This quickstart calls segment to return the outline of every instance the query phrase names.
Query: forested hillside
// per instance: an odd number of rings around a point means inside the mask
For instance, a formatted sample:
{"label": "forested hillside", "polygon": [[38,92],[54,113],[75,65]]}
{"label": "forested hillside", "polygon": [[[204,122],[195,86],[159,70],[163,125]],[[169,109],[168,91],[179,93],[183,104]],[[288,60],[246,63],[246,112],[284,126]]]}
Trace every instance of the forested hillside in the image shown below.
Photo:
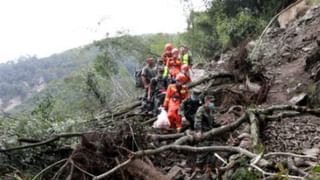
{"label": "forested hillside", "polygon": [[73,49],[59,54],[55,54],[45,58],[29,57],[22,57],[14,61],[10,61],[6,63],[0,64],[0,97],[2,104],[3,108],[8,105],[10,99],[18,97],[23,101],[26,97],[27,98],[36,93],[41,91],[50,81],[55,80],[62,78],[66,75],[79,68],[87,66],[96,57],[99,49],[92,46],[88,46],[81,48]]}
{"label": "forested hillside", "polygon": [[[0,64],[0,82],[1,86],[0,93],[0,109],[5,110],[12,110],[16,105],[23,104],[14,111],[16,112],[27,109],[30,111],[41,97],[49,95],[54,97],[55,101],[62,101],[60,105],[65,105],[78,108],[71,108],[71,111],[78,109],[86,109],[85,107],[90,107],[92,103],[82,102],[88,95],[88,78],[99,84],[97,88],[104,94],[101,98],[109,97],[110,91],[114,91],[119,97],[130,97],[135,91],[133,83],[133,75],[136,70],[142,67],[146,56],[151,56],[155,57],[161,54],[163,44],[167,41],[175,42],[175,36],[163,34],[147,35],[133,37],[120,32],[117,38],[106,38],[105,40],[97,41],[90,45],[83,47],[67,51],[60,54],[55,54],[49,57],[39,59],[35,57],[21,57],[20,59],[3,64]],[[64,106],[56,105],[64,110]],[[105,99],[99,100],[104,102],[109,100]],[[117,91],[112,87],[117,87]],[[94,105],[91,109],[96,108]]]}
{"label": "forested hillside", "polygon": [[[18,96],[22,98],[22,104],[16,107],[10,111],[2,114],[3,119],[11,118],[20,120],[16,121],[1,121],[1,126],[10,131],[14,131],[21,135],[26,134],[33,136],[37,136],[46,131],[62,131],[75,123],[88,119],[94,118],[97,112],[103,109],[107,111],[116,105],[136,99],[141,96],[141,92],[135,88],[134,81],[134,72],[142,67],[146,58],[150,56],[156,57],[161,53],[164,43],[168,41],[176,42],[176,35],[161,34],[134,36],[121,33],[118,37],[108,37],[103,40],[97,41],[86,47],[67,51],[61,54],[54,55],[43,59],[30,58],[26,60],[2,65],[6,73],[11,75],[2,77],[3,81],[7,86],[9,92],[3,95],[3,99],[7,98],[7,100]],[[44,86],[39,93],[36,88],[44,84]]]}

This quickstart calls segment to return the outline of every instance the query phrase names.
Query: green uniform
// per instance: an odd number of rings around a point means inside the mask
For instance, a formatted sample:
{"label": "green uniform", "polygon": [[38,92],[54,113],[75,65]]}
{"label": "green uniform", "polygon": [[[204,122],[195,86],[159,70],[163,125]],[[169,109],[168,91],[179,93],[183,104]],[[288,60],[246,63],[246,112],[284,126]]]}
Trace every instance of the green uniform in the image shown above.
{"label": "green uniform", "polygon": [[198,109],[195,116],[195,122],[194,127],[196,131],[207,131],[215,127],[216,127],[216,125],[214,121],[214,110],[211,110],[203,105],[198,108]]}
{"label": "green uniform", "polygon": [[[195,116],[195,122],[194,127],[196,131],[202,131],[202,132],[210,130],[215,127],[217,127],[217,125],[214,121],[214,109],[210,109],[204,105],[203,105],[198,108],[198,109]],[[207,164],[210,166],[213,166],[215,162],[215,158],[212,152],[205,152],[207,153],[202,153],[197,155],[196,158],[196,164],[200,166]],[[206,141],[199,143],[199,146],[208,146],[212,145],[210,141]]]}

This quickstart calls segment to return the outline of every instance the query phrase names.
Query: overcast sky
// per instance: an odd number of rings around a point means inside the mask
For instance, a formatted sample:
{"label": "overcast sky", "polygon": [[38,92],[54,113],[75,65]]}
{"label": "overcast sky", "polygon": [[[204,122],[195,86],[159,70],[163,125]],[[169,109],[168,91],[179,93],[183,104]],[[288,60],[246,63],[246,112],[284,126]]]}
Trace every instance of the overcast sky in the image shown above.
{"label": "overcast sky", "polygon": [[[87,44],[104,37],[107,32],[112,35],[119,30],[128,30],[133,34],[138,34],[162,32],[172,33],[185,31],[186,25],[186,15],[180,0],[6,0],[0,2],[0,63],[17,58],[22,55],[35,55],[42,57],[55,53],[61,52],[65,50]],[[202,0],[194,0],[199,2]]]}

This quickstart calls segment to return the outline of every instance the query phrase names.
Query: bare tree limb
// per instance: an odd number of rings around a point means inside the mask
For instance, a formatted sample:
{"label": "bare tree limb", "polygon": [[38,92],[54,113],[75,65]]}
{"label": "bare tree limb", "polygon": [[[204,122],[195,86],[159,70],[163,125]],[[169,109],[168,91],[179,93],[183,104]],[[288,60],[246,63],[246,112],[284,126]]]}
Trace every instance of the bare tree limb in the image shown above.
{"label": "bare tree limb", "polygon": [[55,166],[68,160],[69,159],[63,159],[61,160],[56,162],[50,165],[44,169],[42,170],[36,175],[31,179],[34,180],[35,180],[46,171]]}
{"label": "bare tree limb", "polygon": [[153,140],[165,140],[176,139],[181,137],[185,135],[185,133],[176,133],[172,134],[148,134],[147,136],[151,138]]}
{"label": "bare tree limb", "polygon": [[70,173],[69,174],[66,180],[72,180],[73,175],[75,166],[73,166],[75,165],[71,163]]}
{"label": "bare tree limb", "polygon": [[256,157],[256,154],[252,153],[249,151],[245,149],[239,147],[231,146],[209,146],[197,147],[186,145],[179,145],[172,144],[168,145],[165,145],[155,149],[151,149],[138,151],[133,153],[134,156],[136,157],[140,157],[146,155],[153,155],[161,153],[165,151],[172,150],[180,151],[184,151],[196,153],[211,152],[229,152],[240,153],[252,158]]}
{"label": "bare tree limb", "polygon": [[295,112],[293,111],[291,112],[282,112],[276,115],[274,115],[266,116],[266,120],[271,121],[278,121],[284,118],[293,117],[304,115],[299,112]]}
{"label": "bare tree limb", "polygon": [[98,120],[102,120],[110,118],[114,118],[122,115],[130,111],[131,110],[132,110],[141,105],[141,102],[140,101],[136,101],[136,102],[130,104],[124,107],[120,110],[117,112],[116,112],[109,114],[104,114],[99,117],[95,118]]}
{"label": "bare tree limb", "polygon": [[255,113],[268,114],[270,114],[275,111],[281,111],[285,110],[290,111],[297,111],[297,112],[310,114],[315,116],[320,117],[320,108],[314,109],[309,108],[304,106],[288,105],[273,105],[275,106],[268,107],[264,109],[259,108],[255,109],[251,109],[249,110]]}
{"label": "bare tree limb", "polygon": [[210,74],[207,76],[203,78],[198,80],[199,81],[190,82],[192,83],[188,84],[188,87],[189,89],[201,84],[206,82],[212,79],[221,78],[233,78],[233,75],[230,73],[217,73],[219,74],[215,73],[217,74]]}
{"label": "bare tree limb", "polygon": [[70,160],[71,164],[77,169],[85,174],[91,176],[89,177],[94,177],[96,176],[86,171],[81,168],[75,163],[74,162],[71,158]]}
{"label": "bare tree limb", "polygon": [[250,121],[250,129],[252,140],[252,146],[253,148],[257,147],[260,142],[260,123],[255,114],[251,112],[248,112]]}
{"label": "bare tree limb", "polygon": [[77,133],[66,133],[55,135],[52,137],[44,141],[43,141],[36,143],[31,144],[17,147],[6,149],[0,149],[0,153],[2,152],[6,152],[18,150],[40,146],[51,143],[52,142],[59,140],[61,138],[65,138],[78,137],[83,135],[84,134],[89,133],[91,132],[81,133],[75,132]]}
{"label": "bare tree limb", "polygon": [[65,164],[60,167],[58,171],[57,171],[52,179],[52,180],[59,179],[60,175],[62,174],[64,170],[68,165],[70,162],[68,161],[66,161]]}
{"label": "bare tree limb", "polygon": [[271,156],[289,156],[301,158],[307,158],[316,160],[319,158],[312,156],[306,155],[296,154],[288,152],[272,152],[265,154],[264,157],[267,158]]}
{"label": "bare tree limb", "polygon": [[138,179],[150,180],[148,179],[156,180],[170,180],[168,176],[165,175],[159,171],[157,169],[146,163],[140,159],[135,159],[129,164],[125,167],[126,171],[134,177],[135,177]]}
{"label": "bare tree limb", "polygon": [[247,113],[245,113],[235,121],[227,125],[222,126],[217,128],[213,128],[213,129],[203,133],[201,137],[197,137],[194,135],[187,135],[182,137],[178,139],[173,143],[176,145],[180,145],[185,143],[189,141],[191,142],[194,141],[199,142],[204,140],[210,137],[219,135],[228,131],[230,131],[238,127],[239,126],[248,119]]}
{"label": "bare tree limb", "polygon": [[262,169],[256,165],[252,164],[250,166],[261,172],[263,175],[272,176],[280,176],[285,178],[296,179],[304,179],[304,177],[297,176],[287,175],[281,175],[274,173],[267,172]]}
{"label": "bare tree limb", "polygon": [[[120,168],[120,172],[121,174],[122,180],[126,180],[125,179],[124,173],[122,168]],[[118,158],[116,156],[115,160],[118,165],[120,164],[120,162]]]}
{"label": "bare tree limb", "polygon": [[129,159],[122,163],[117,165],[117,166],[106,172],[98,176],[96,176],[92,179],[94,180],[97,180],[102,179],[110,175],[115,172],[121,168],[122,168],[127,165],[131,162],[132,162],[132,158]]}
{"label": "bare tree limb", "polygon": [[292,170],[294,172],[299,173],[297,174],[301,175],[305,177],[307,177],[310,175],[304,171],[303,170],[298,168],[299,167],[296,167],[291,157],[290,157],[288,158],[287,159],[287,163],[288,169]]}
{"label": "bare tree limb", "polygon": [[[185,145],[180,145],[170,144],[172,145],[168,145],[162,146],[156,149],[151,149],[138,151],[133,153],[134,157],[139,157],[147,155],[152,155],[161,153],[165,151],[172,150],[180,151],[184,151],[196,153],[211,152],[228,152],[239,153],[244,155],[250,158],[255,158],[257,155],[245,149],[239,147],[231,146],[210,146],[196,147]],[[263,166],[267,166],[271,164],[263,158],[259,163],[259,165]]]}
{"label": "bare tree limb", "polygon": [[157,120],[157,117],[154,117],[142,123],[142,125],[150,124],[151,123]]}

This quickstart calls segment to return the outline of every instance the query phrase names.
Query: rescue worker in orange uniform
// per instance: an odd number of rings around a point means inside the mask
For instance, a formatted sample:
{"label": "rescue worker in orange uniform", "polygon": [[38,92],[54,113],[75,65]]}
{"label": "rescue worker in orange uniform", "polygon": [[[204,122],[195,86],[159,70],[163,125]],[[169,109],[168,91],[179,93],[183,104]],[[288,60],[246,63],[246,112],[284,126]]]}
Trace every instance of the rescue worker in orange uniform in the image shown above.
{"label": "rescue worker in orange uniform", "polygon": [[170,128],[176,128],[178,133],[179,132],[180,132],[182,127],[180,114],[179,116],[178,112],[182,101],[188,98],[188,90],[186,86],[182,84],[182,80],[181,78],[177,78],[175,84],[170,84],[167,89],[166,96],[163,105],[164,109],[167,110],[168,114],[168,118],[170,122]]}
{"label": "rescue worker in orange uniform", "polygon": [[170,75],[169,78],[175,79],[175,78],[180,71],[181,67],[181,62],[179,58],[178,59],[179,54],[179,50],[176,48],[175,47],[172,51],[172,58],[169,58],[166,65],[167,66],[169,75]]}
{"label": "rescue worker in orange uniform", "polygon": [[164,64],[167,64],[167,59],[172,57],[172,53],[173,45],[171,43],[167,43],[164,48],[164,51],[162,55],[161,54],[162,61],[163,59]]}
{"label": "rescue worker in orange uniform", "polygon": [[181,79],[183,85],[185,85],[190,82],[191,82],[191,80],[189,70],[189,66],[187,64],[183,64],[181,67],[181,70],[176,77],[177,80],[178,78]]}

